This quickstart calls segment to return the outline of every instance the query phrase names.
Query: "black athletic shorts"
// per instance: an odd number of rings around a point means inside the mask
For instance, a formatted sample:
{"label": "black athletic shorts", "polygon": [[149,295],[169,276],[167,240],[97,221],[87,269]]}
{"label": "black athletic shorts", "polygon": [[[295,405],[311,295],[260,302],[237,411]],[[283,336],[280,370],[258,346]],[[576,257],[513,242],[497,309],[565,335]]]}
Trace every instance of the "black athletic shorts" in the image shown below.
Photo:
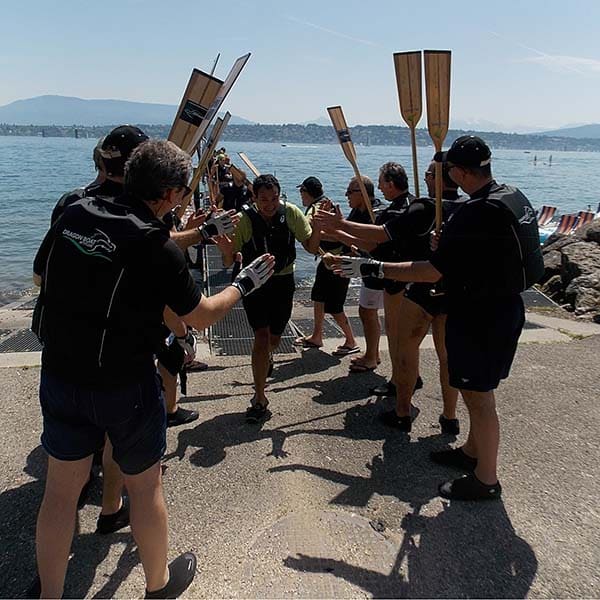
{"label": "black athletic shorts", "polygon": [[508,376],[517,347],[518,342],[525,320],[523,303],[520,294],[499,299],[485,299],[474,301],[466,301],[461,304],[450,302],[448,306],[448,314],[446,326],[446,346],[448,358],[450,385],[459,389],[485,392],[497,388],[500,381]]}
{"label": "black athletic shorts", "polygon": [[391,295],[395,295],[403,291],[407,283],[389,279],[383,279],[383,288],[387,293]]}
{"label": "black athletic shorts", "polygon": [[445,294],[436,295],[432,295],[430,291],[438,289],[430,283],[410,283],[405,293],[405,298],[407,298],[419,306],[432,317],[447,313],[447,305]]}
{"label": "black athletic shorts", "polygon": [[343,312],[350,279],[338,276],[334,272],[327,269],[321,260],[317,268],[315,280],[311,293],[311,300],[315,302],[321,302],[325,305],[324,309],[326,314],[338,314]]}
{"label": "black athletic shorts", "polygon": [[274,275],[261,287],[243,299],[243,303],[249,323],[253,330],[269,327],[271,335],[281,336],[290,317],[292,312],[295,287],[294,275],[293,273],[286,275]]}

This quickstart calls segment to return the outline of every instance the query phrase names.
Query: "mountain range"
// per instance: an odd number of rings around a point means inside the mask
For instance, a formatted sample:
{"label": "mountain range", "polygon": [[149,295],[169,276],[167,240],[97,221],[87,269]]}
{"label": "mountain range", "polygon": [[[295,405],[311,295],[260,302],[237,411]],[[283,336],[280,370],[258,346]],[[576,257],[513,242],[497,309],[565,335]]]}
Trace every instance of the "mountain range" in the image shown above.
{"label": "mountain range", "polygon": [[[75,125],[98,126],[128,123],[155,125],[169,125],[173,122],[178,106],[173,105],[108,99],[85,99],[55,95],[47,95],[15,101],[0,107],[0,123],[19,125]],[[251,121],[232,115],[230,124],[253,124]]]}

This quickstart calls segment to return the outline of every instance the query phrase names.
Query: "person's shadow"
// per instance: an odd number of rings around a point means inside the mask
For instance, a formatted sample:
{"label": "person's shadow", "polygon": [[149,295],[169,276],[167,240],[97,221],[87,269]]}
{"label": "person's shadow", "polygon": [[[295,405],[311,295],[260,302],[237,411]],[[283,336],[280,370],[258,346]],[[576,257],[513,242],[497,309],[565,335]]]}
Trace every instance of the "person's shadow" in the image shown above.
{"label": "person's shadow", "polygon": [[[36,479],[17,488],[8,490],[0,494],[0,585],[0,597],[25,597],[27,589],[34,581],[37,571],[35,555],[35,532],[37,515],[44,491],[47,461],[47,455],[42,446],[38,446],[28,455],[24,472]],[[78,517],[69,563],[65,585],[64,598],[84,598],[94,583],[97,567],[107,556],[112,544],[122,544],[124,548],[114,572],[108,575],[104,584],[94,597],[99,598],[112,597],[139,560],[132,536],[128,531],[103,536],[92,533],[78,534],[80,521]],[[96,479],[90,491],[90,502],[97,505],[100,501],[100,485]]]}

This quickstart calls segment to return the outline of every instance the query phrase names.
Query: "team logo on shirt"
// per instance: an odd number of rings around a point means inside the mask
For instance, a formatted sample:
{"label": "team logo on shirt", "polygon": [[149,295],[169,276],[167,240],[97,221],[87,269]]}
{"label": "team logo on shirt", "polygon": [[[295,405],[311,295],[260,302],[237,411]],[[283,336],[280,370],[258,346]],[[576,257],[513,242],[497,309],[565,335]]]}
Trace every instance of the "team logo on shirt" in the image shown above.
{"label": "team logo on shirt", "polygon": [[112,259],[105,254],[111,254],[116,250],[116,246],[110,239],[108,235],[99,229],[95,229],[95,233],[90,236],[82,234],[65,229],[62,233],[63,237],[73,243],[78,250],[87,255],[101,258],[112,262]]}
{"label": "team logo on shirt", "polygon": [[529,224],[535,221],[536,220],[536,216],[534,211],[533,210],[530,206],[525,206],[524,209],[524,214],[520,219],[519,217],[518,223],[522,225]]}

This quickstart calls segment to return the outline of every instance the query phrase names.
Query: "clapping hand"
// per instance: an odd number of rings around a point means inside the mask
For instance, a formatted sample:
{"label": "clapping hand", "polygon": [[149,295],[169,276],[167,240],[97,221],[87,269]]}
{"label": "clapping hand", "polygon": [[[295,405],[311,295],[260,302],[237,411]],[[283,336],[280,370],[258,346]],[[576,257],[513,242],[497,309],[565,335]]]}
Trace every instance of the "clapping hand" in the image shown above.
{"label": "clapping hand", "polygon": [[264,254],[256,259],[240,271],[233,281],[232,285],[238,289],[243,297],[248,295],[260,287],[270,278],[273,273],[275,264],[275,257],[269,254]]}

